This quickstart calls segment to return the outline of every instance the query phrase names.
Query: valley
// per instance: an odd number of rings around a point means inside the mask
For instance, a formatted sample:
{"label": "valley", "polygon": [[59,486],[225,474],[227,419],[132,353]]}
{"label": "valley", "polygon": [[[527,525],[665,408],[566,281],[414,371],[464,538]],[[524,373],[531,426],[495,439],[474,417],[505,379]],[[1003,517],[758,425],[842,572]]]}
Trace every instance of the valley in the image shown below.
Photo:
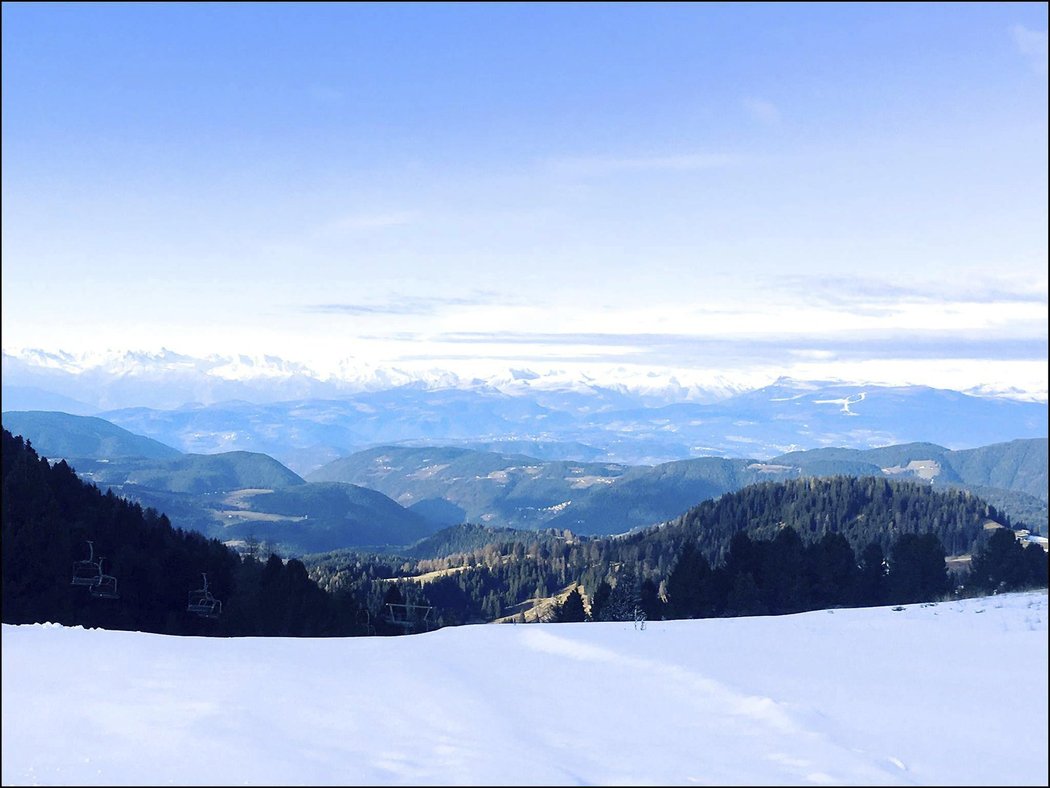
{"label": "valley", "polygon": [[[918,481],[939,488],[968,489],[990,502],[1021,526],[1046,535],[1047,439],[1018,440],[971,449],[952,450],[930,443],[903,444],[872,449],[825,448],[791,452],[766,459],[703,457],[651,465],[540,459],[526,455],[446,446],[380,446],[335,460],[303,477],[264,453],[240,451],[186,455],[162,444],[164,456],[139,457],[143,438],[98,418],[43,412],[4,412],[3,419],[52,460],[66,459],[84,479],[166,513],[178,525],[241,547],[250,539],[292,556],[348,548],[401,550],[445,526],[470,523],[523,530],[562,529],[581,535],[612,535],[670,520],[696,504],[760,482],[838,475],[859,475]],[[106,424],[106,443],[90,442]]]}

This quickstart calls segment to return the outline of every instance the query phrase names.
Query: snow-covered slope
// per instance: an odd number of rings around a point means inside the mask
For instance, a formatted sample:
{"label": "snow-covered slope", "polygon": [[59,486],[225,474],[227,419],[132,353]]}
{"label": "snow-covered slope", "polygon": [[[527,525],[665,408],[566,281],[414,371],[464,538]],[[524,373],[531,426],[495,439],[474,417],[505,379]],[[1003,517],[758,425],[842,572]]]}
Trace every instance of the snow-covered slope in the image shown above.
{"label": "snow-covered slope", "polygon": [[377,365],[345,359],[325,371],[269,355],[249,355],[193,357],[162,349],[158,352],[108,351],[87,354],[5,349],[2,355],[6,387],[25,394],[31,386],[81,397],[101,408],[144,406],[174,407],[192,401],[208,404],[234,398],[263,402],[309,397],[321,398],[410,386],[426,389],[480,389],[533,397],[562,395],[596,401],[618,397],[638,402],[714,401],[755,387],[709,375],[683,384],[675,374],[622,367],[602,367],[600,380],[578,370],[546,369],[542,373],[524,369],[492,369],[485,377],[465,376],[450,369],[419,366],[405,368]]}
{"label": "snow-covered slope", "polygon": [[912,607],[810,612],[793,616],[650,623],[643,631],[631,624],[479,625],[399,638],[309,639],[205,639],[41,626],[3,626],[2,784],[365,785],[410,784],[648,784],[1046,785],[1047,781],[1047,596],[1045,591]]}
{"label": "snow-covered slope", "polygon": [[[540,362],[535,369],[489,364],[481,374],[424,362],[402,365],[379,365],[350,357],[321,367],[265,354],[191,356],[166,349],[153,351],[103,350],[89,353],[6,348],[1,352],[5,394],[18,400],[6,409],[41,409],[54,406],[40,403],[60,397],[96,411],[134,407],[173,408],[192,403],[207,405],[232,400],[266,403],[308,398],[323,399],[408,387],[424,390],[458,389],[527,397],[554,409],[583,409],[587,411],[611,407],[654,406],[688,402],[710,404],[761,389],[760,399],[778,387],[793,395],[841,385],[873,389],[901,387],[907,384],[852,377],[822,380],[775,377],[770,370],[723,372],[698,368],[657,368],[636,364],[567,364]],[[1046,403],[1045,386],[1017,387],[995,380],[963,389],[966,393],[987,398]]]}
{"label": "snow-covered slope", "polygon": [[504,441],[582,445],[588,458],[633,464],[652,464],[700,456],[771,457],[791,451],[832,446],[864,449],[920,440],[958,449],[1047,435],[1046,397],[969,395],[950,389],[827,380],[765,379],[757,373],[735,380],[694,370],[667,371],[624,366],[595,369],[505,369],[474,377],[427,366],[403,369],[347,362],[323,371],[271,356],[216,356],[197,358],[172,352],[75,354],[4,350],[2,397],[7,411],[67,408],[70,413],[95,415],[186,452],[207,453],[238,450],[268,453],[303,475],[340,456],[379,445],[472,445]]}

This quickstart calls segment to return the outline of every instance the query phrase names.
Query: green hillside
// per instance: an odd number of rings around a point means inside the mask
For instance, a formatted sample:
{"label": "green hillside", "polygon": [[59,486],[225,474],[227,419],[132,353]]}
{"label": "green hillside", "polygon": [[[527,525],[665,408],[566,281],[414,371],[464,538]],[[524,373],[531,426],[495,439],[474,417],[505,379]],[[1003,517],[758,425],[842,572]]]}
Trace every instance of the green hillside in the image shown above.
{"label": "green hillside", "polygon": [[533,532],[526,532],[514,529],[485,526],[466,523],[445,528],[420,540],[398,553],[416,559],[438,558],[458,553],[466,553],[495,543],[508,542],[517,539],[531,538]]}
{"label": "green hillside", "polygon": [[624,475],[630,468],[620,464],[547,461],[525,456],[447,447],[379,447],[338,460],[308,475],[309,481],[343,481],[379,490],[405,506],[418,506],[423,502],[447,501],[463,513],[463,521],[523,528],[542,528],[573,500],[588,495],[592,488],[601,487]]}
{"label": "green hillside", "polygon": [[808,477],[869,476],[976,490],[1015,520],[1046,533],[1046,440],[1024,440],[956,452],[930,443],[911,443],[866,450],[829,448],[788,453],[770,460],[701,458],[671,462],[652,467],[542,460],[525,456],[439,447],[423,448],[383,447],[345,457],[309,475],[311,480],[337,479],[378,489],[439,525],[469,522],[523,529],[561,528],[580,534],[618,534],[673,518],[697,504],[756,483]]}
{"label": "green hillside", "polygon": [[253,538],[281,546],[283,550],[299,554],[320,552],[347,547],[360,548],[410,544],[432,533],[436,528],[420,516],[406,509],[381,493],[355,485],[336,482],[323,482],[271,490],[243,491],[212,509],[213,518],[222,525],[215,531],[226,541]]}
{"label": "green hillside", "polygon": [[[561,530],[515,531],[468,524],[446,529],[408,550],[388,557],[354,556],[345,552],[309,558],[310,573],[324,589],[351,591],[363,598],[379,599],[396,579],[405,598],[434,606],[443,623],[469,623],[537,610],[578,585],[587,599],[590,612],[603,620],[628,620],[635,605],[644,606],[649,617],[786,613],[814,607],[935,599],[952,587],[944,556],[984,551],[992,532],[1009,530],[986,526],[1010,524],[998,511],[967,491],[881,478],[831,477],[757,483],[692,508],[674,520],[622,536],[588,537]],[[932,584],[924,589],[909,585],[909,558],[918,558]],[[705,587],[697,609],[686,608],[682,588],[698,584]],[[1035,566],[1041,559],[1045,578],[1045,552],[1036,545],[1023,555]]]}
{"label": "green hillside", "polygon": [[961,480],[968,485],[977,485],[1021,492],[1040,499],[1045,503],[1048,499],[1047,470],[1048,440],[1044,439],[1019,440],[949,453],[949,462]]}
{"label": "green hillside", "polygon": [[55,411],[5,411],[2,415],[3,427],[27,439],[40,455],[53,459],[87,458],[94,459],[139,457],[159,460],[180,457],[181,452],[156,440],[132,433],[101,418],[74,415]]}
{"label": "green hillside", "polygon": [[640,526],[654,524],[673,518],[698,503],[737,489],[761,479],[790,477],[796,475],[793,470],[755,470],[758,464],[748,460],[731,460],[720,458],[701,458],[662,464],[654,467],[644,466],[633,468],[613,483],[587,491],[587,495],[576,499],[559,514],[548,521],[545,527],[566,528],[580,534],[601,534],[622,533]]}
{"label": "green hillside", "polygon": [[189,454],[166,460],[114,460],[78,461],[74,463],[79,474],[101,486],[132,485],[161,491],[199,495],[209,495],[247,488],[273,489],[306,484],[303,479],[268,455],[241,451],[209,455]]}

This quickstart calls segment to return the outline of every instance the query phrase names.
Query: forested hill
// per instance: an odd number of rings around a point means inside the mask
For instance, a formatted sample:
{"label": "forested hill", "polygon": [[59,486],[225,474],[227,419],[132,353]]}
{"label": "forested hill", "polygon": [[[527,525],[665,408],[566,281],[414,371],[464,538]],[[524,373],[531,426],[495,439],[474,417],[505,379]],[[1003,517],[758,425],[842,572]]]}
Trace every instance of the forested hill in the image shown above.
{"label": "forested hill", "polygon": [[997,509],[1043,533],[1046,529],[1046,439],[1024,439],[972,449],[954,451],[931,443],[908,443],[867,450],[828,448],[794,452],[767,460],[706,457],[678,460],[650,467],[601,462],[555,462],[517,455],[444,447],[385,446],[359,452],[325,466],[306,477],[311,481],[336,480],[374,488],[435,522],[446,526],[469,522],[524,529],[554,528],[589,535],[617,534],[672,519],[696,504],[756,483],[813,477],[868,476],[899,481],[916,481],[938,488],[965,488],[994,504]]}
{"label": "forested hill", "polygon": [[885,551],[901,533],[932,533],[941,541],[949,555],[969,554],[976,548],[983,534],[985,524],[1011,525],[1009,518],[967,490],[937,489],[921,483],[901,482],[875,477],[836,476],[828,478],[816,477],[758,484],[698,505],[671,523],[665,530],[695,536],[702,552],[713,562],[722,558],[734,533],[744,530],[756,538],[770,538],[783,527],[790,526],[806,539],[816,539],[827,533],[841,533],[857,551],[871,542],[877,542]]}
{"label": "forested hill", "polygon": [[111,459],[132,457],[156,460],[168,460],[180,457],[182,452],[158,441],[129,431],[101,418],[75,415],[54,411],[6,411],[2,414],[4,426],[16,434],[27,436],[42,455],[54,458],[72,458]]}
{"label": "forested hill", "polygon": [[[47,622],[169,634],[260,635],[341,635],[358,633],[359,606],[349,597],[327,595],[309,578],[302,562],[271,557],[264,563],[250,556],[242,558],[219,541],[172,527],[166,516],[83,482],[63,460],[52,465],[24,440],[2,430],[2,618],[4,623]],[[206,574],[210,593],[222,604],[219,618],[201,618],[187,609],[191,592],[202,588]],[[73,584],[77,563],[92,558],[98,563],[97,575],[113,581],[97,587]]]}
{"label": "forested hill", "polygon": [[[990,533],[1001,530],[1013,539],[1009,519],[975,496],[962,490],[931,488],[928,484],[874,478],[833,477],[758,484],[701,504],[675,520],[618,537],[581,537],[563,529],[534,532],[480,529],[476,526],[449,528],[412,553],[418,557],[443,545],[470,545],[463,551],[437,558],[368,558],[345,553],[307,559],[312,574],[324,588],[350,590],[362,598],[378,599],[389,586],[389,577],[401,577],[404,596],[434,605],[445,623],[484,621],[533,609],[537,601],[557,597],[578,586],[591,605],[603,587],[649,582],[652,594],[667,585],[687,545],[710,567],[724,564],[741,537],[770,547],[755,550],[774,557],[790,551],[813,553],[812,566],[823,565],[822,550],[836,553],[847,574],[859,566],[866,551],[873,567],[910,540],[921,539],[943,580],[945,555],[983,551]],[[743,607],[728,608],[728,589],[722,588],[722,606],[713,608],[718,615]],[[843,585],[835,604],[847,604],[853,598]],[[376,560],[386,561],[388,573],[376,575]],[[786,607],[766,603],[766,611],[786,612]],[[831,599],[816,594],[798,599]],[[491,543],[478,545],[488,535]]]}
{"label": "forested hill", "polygon": [[75,468],[101,486],[133,485],[151,490],[203,496],[243,489],[282,489],[305,485],[305,480],[267,455],[253,452],[237,451],[210,455],[186,454],[172,459],[106,461],[72,460]]}
{"label": "forested hill", "polygon": [[[3,621],[9,623],[50,622],[172,634],[251,635],[344,635],[405,630],[382,620],[392,599],[435,607],[430,625],[491,621],[572,592],[564,605],[582,615],[584,594],[595,618],[623,617],[642,599],[649,616],[739,615],[757,612],[781,613],[839,604],[873,604],[872,599],[928,600],[949,590],[944,554],[977,549],[975,587],[996,589],[999,583],[1045,582],[1046,557],[1040,547],[1018,548],[1006,518],[970,493],[878,479],[834,478],[760,484],[695,507],[677,520],[621,537],[580,538],[568,531],[526,532],[466,527],[460,535],[453,529],[419,545],[417,556],[470,545],[475,547],[441,558],[395,558],[342,554],[306,562],[237,555],[220,542],[172,527],[166,516],[83,482],[63,460],[52,465],[26,442],[3,429],[2,471]],[[189,594],[200,587],[203,573],[222,608],[218,619],[199,619],[188,604]],[[110,587],[74,585],[78,563],[91,556],[112,583],[113,594],[95,594]],[[861,564],[875,572],[873,589],[886,580],[885,595],[857,591]],[[983,550],[998,537],[1005,562],[982,560]],[[1023,557],[1024,568],[1011,574],[997,568],[1019,560],[1010,550]],[[883,556],[890,556],[890,573],[882,579]]]}
{"label": "forested hill", "polygon": [[[979,486],[1023,493],[1047,501],[1047,438],[1021,439],[969,449],[951,450],[931,443],[909,443],[864,450],[841,448],[826,448],[792,452],[773,458],[770,463],[795,466],[807,475],[829,475],[847,473],[858,475],[906,474],[928,479],[936,484]],[[847,470],[846,464],[852,464],[853,470]]]}

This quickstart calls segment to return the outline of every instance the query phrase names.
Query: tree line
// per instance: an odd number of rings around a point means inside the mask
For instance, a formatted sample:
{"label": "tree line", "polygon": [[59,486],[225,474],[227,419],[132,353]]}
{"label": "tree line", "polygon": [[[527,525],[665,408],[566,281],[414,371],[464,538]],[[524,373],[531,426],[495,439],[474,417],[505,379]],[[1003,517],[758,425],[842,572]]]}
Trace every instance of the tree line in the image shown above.
{"label": "tree line", "polygon": [[[343,635],[363,633],[361,607],[351,593],[329,594],[319,588],[300,560],[240,555],[215,539],[173,527],[166,516],[83,482],[63,460],[53,464],[38,455],[29,442],[2,430],[2,524],[2,618],[5,623],[53,622],[69,625],[184,635]],[[103,560],[94,571],[113,579],[114,596],[97,596],[90,585],[73,585],[73,576],[90,558]],[[209,592],[222,606],[217,618],[202,617],[188,610],[190,594],[202,588],[206,579]]]}
{"label": "tree line", "polygon": [[[568,593],[550,620],[626,620],[643,613],[648,619],[784,613],[823,607],[886,604],[933,599],[964,583],[968,592],[991,592],[1046,585],[1046,554],[1038,547],[1021,547],[1008,527],[985,530],[988,520],[1009,524],[996,510],[970,494],[878,479],[834,478],[757,485],[697,506],[673,522],[620,537],[580,537],[565,529],[534,532],[493,531],[490,543],[434,559],[344,552],[299,559],[237,553],[219,541],[173,527],[165,515],[84,483],[63,460],[52,464],[23,439],[3,430],[2,465],[3,622],[10,623],[46,622],[172,634],[330,636],[401,633],[412,629],[391,620],[391,610],[428,610],[427,627],[494,621],[534,601]],[[115,579],[116,599],[97,595],[70,580],[89,553],[105,557],[105,573]],[[976,550],[969,577],[952,577],[945,568],[945,539]],[[204,581],[221,606],[220,616],[205,619],[188,611],[187,598]],[[476,544],[484,529],[473,527],[458,539],[454,529],[439,540],[448,546]]]}
{"label": "tree line", "polygon": [[[597,620],[631,616],[639,605],[649,619],[792,612],[823,607],[875,605],[937,598],[953,590],[963,593],[998,590],[975,572],[972,579],[946,570],[945,555],[976,552],[975,567],[981,568],[990,533],[1008,535],[1015,545],[1012,561],[1023,555],[1030,570],[1007,572],[1009,588],[1045,585],[1045,552],[1039,547],[1024,549],[1014,538],[1009,518],[969,492],[872,477],[833,477],[758,484],[698,505],[671,523],[618,537],[580,537],[567,530],[492,533],[491,543],[437,558],[363,556],[349,552],[313,558],[310,573],[327,589],[351,589],[376,601],[395,583],[407,594],[433,605],[444,625],[492,621],[532,601],[571,591],[585,599],[586,618]],[[478,536],[479,526],[462,526],[437,536],[433,541],[450,545]]]}

